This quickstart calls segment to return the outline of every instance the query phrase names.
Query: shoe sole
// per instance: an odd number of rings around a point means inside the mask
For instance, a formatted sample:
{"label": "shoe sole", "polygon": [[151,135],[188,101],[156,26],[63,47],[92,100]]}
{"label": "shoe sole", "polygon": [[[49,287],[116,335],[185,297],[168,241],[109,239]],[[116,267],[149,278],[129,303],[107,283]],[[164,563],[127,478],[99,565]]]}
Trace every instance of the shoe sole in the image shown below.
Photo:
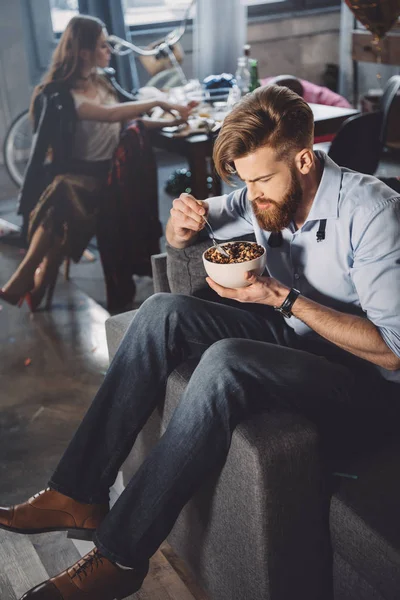
{"label": "shoe sole", "polygon": [[88,541],[92,541],[96,529],[82,529],[76,528],[76,529],[68,527],[48,528],[24,529],[11,527],[0,524],[0,529],[1,529],[15,533],[25,534],[27,535],[43,533],[47,533],[61,531],[68,531],[67,537],[70,538]]}

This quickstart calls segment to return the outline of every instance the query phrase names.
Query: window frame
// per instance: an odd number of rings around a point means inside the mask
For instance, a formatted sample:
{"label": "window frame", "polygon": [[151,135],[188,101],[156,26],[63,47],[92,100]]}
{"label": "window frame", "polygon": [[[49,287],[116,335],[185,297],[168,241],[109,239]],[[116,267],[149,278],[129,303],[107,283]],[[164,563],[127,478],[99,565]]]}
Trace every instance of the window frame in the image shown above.
{"label": "window frame", "polygon": [[282,2],[265,2],[260,4],[254,5],[250,5],[247,7],[248,13],[248,18],[271,16],[275,16],[293,11],[298,10],[299,0],[285,0]]}
{"label": "window frame", "polygon": [[[286,17],[293,13],[299,13],[305,10],[319,12],[331,11],[333,9],[339,10],[341,5],[341,0],[285,0],[282,2],[264,2],[260,4],[247,7],[249,20],[254,21],[258,18],[273,18]],[[172,30],[180,24],[181,20],[167,21],[152,24],[148,23],[137,25],[127,25],[130,31],[135,32],[143,32],[150,33],[158,30],[162,33]],[[188,19],[187,24],[187,31],[193,30],[193,19]]]}
{"label": "window frame", "polygon": [[[255,5],[247,7],[249,22],[253,22],[258,19],[288,17],[292,14],[300,16],[302,11],[323,12],[329,12],[335,9],[340,10],[341,0],[284,0],[281,2],[265,2]],[[159,33],[162,36],[181,24],[181,20],[172,20],[155,23],[149,23],[134,25],[126,24],[130,32],[146,35],[150,35]],[[187,19],[187,32],[193,32],[193,19]],[[54,32],[55,38],[58,39],[61,34]]]}
{"label": "window frame", "polygon": [[266,2],[256,5],[248,6],[248,19],[254,19],[258,17],[275,17],[284,16],[292,12],[296,12],[313,9],[318,10],[337,8],[339,9],[341,4],[341,0],[284,0],[284,2]]}

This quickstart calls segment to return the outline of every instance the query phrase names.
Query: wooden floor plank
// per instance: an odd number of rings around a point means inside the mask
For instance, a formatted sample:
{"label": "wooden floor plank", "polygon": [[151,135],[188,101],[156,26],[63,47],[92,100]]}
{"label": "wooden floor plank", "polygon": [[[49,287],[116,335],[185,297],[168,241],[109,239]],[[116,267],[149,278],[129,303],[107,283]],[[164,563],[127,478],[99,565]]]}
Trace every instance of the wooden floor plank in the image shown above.
{"label": "wooden floor plank", "polygon": [[52,577],[69,567],[79,560],[81,556],[71,539],[66,538],[66,532],[53,532],[55,533],[39,534],[29,536],[32,543],[37,553],[49,576]]}
{"label": "wooden floor plank", "polygon": [[0,562],[14,591],[16,598],[20,598],[26,591],[38,584],[48,579],[48,575],[35,550],[31,542],[27,536],[4,531],[0,529]]}
{"label": "wooden floor plank", "polygon": [[5,565],[4,564],[0,566],[0,596],[1,600],[17,600],[11,584],[4,570]]}
{"label": "wooden floor plank", "polygon": [[[66,538],[65,532],[59,532],[26,536],[0,530],[0,600],[18,600],[29,589],[64,570],[73,564],[94,545]],[[183,562],[178,559],[168,544],[164,544],[151,559],[149,573],[143,583],[141,590],[131,596],[126,600],[208,600],[201,589],[195,585]],[[175,568],[170,563],[164,554],[170,556]]]}

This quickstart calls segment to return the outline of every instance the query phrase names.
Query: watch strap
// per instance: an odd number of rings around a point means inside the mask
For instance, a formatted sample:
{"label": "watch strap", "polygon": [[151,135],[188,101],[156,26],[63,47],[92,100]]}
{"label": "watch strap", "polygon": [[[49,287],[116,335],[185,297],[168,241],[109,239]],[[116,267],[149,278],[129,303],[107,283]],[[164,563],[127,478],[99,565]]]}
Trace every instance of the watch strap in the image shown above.
{"label": "watch strap", "polygon": [[288,295],[285,299],[280,307],[274,307],[277,311],[281,313],[284,317],[289,318],[292,316],[292,308],[294,303],[300,294],[300,291],[292,287]]}

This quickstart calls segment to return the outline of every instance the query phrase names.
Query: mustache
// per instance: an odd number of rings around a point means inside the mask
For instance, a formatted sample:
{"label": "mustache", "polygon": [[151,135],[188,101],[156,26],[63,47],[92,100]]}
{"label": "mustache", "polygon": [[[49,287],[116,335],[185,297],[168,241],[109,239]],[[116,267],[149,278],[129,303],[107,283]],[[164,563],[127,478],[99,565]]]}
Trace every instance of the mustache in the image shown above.
{"label": "mustache", "polygon": [[254,200],[251,200],[251,204],[257,207],[259,207],[260,204],[269,203],[274,205],[276,206],[279,204],[275,201],[267,198],[258,198]]}

